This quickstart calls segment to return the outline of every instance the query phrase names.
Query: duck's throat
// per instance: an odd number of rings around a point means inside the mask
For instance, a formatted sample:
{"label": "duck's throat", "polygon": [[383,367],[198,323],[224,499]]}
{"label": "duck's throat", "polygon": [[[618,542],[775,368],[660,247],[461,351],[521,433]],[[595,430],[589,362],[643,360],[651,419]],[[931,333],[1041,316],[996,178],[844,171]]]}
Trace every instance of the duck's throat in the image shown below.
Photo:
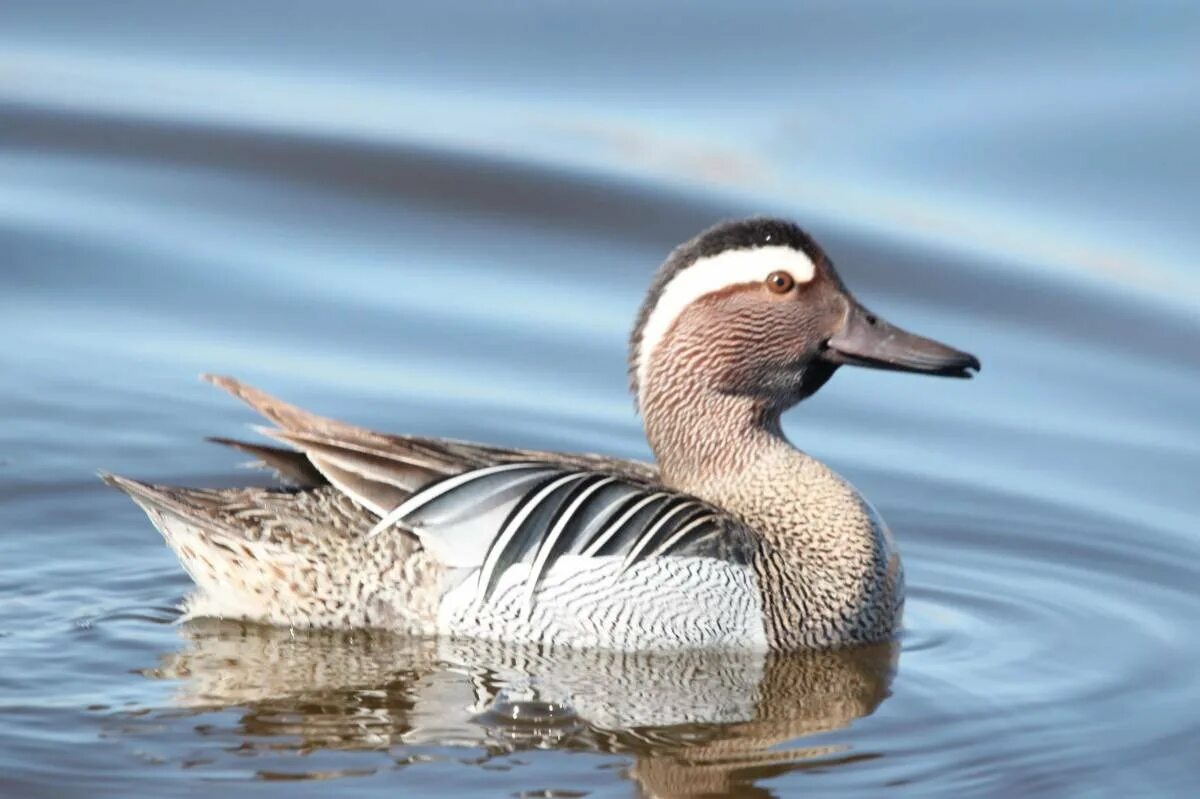
{"label": "duck's throat", "polygon": [[791,448],[782,437],[779,425],[779,412],[763,400],[749,396],[725,393],[699,387],[665,387],[652,387],[643,397],[643,414],[647,438],[654,453],[664,483],[675,489],[707,498],[721,486],[744,475],[781,446]]}

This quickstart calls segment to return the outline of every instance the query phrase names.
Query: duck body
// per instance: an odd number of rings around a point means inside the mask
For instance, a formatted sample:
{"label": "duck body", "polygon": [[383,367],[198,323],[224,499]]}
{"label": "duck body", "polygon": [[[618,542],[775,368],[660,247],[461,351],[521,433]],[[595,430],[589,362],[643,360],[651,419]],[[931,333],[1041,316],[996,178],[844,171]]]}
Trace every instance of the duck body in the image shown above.
{"label": "duck body", "polygon": [[198,587],[187,613],[307,628],[384,628],[410,633],[633,651],[690,648],[824,648],[889,639],[900,624],[904,595],[903,571],[888,529],[866,500],[830,468],[792,446],[782,434],[778,414],[819,388],[842,362],[962,376],[979,363],[971,356],[890,327],[854,333],[863,311],[847,294],[824,255],[798,227],[778,220],[751,220],[718,226],[675,250],[661,269],[634,330],[630,371],[657,465],[602,456],[506,449],[471,443],[378,433],[308,413],[228,377],[208,378],[264,415],[275,427],[264,431],[289,448],[223,440],[278,471],[291,487],[208,490],[158,486],[105,475],[145,509]]}
{"label": "duck body", "polygon": [[[304,473],[295,452],[241,443],[268,463],[296,459],[295,469],[280,469],[299,485],[288,489],[193,489],[155,486],[111,476],[108,481],[129,493],[147,512],[200,590],[187,601],[191,616],[233,618],[303,628],[385,628],[413,634],[461,636],[514,642],[630,650],[725,647],[775,649],[822,647],[887,639],[899,621],[903,598],[903,577],[886,527],[856,491],[816,459],[783,450],[760,486],[725,496],[715,487],[711,503],[668,489],[649,464],[590,456],[518,451],[472,453],[471,445],[423,439],[398,439],[329,423],[228,378],[213,379],[291,426],[280,438],[324,442],[312,461],[339,477],[336,484]],[[825,543],[796,562],[771,547],[765,534],[722,508],[726,503],[743,509],[765,529],[777,528],[794,537],[798,513],[785,507],[798,495]],[[411,477],[416,455],[441,450],[444,462],[457,458],[463,471],[435,477],[406,496],[395,484]],[[406,515],[405,528],[370,534],[386,511],[477,474]],[[541,493],[542,498],[501,547],[505,527]],[[392,481],[351,480],[369,468],[376,479],[387,476],[392,461]]]}

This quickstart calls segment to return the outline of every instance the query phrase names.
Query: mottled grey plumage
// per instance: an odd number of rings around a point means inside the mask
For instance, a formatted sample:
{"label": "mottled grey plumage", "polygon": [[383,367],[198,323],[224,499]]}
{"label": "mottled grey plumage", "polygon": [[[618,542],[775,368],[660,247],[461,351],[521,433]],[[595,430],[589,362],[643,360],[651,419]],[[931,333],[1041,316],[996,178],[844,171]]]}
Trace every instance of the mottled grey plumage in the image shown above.
{"label": "mottled grey plumage", "polygon": [[[887,639],[897,627],[903,603],[903,575],[888,530],[864,499],[838,475],[785,441],[779,423],[779,413],[821,386],[841,363],[963,376],[979,364],[973,357],[888,326],[856,304],[815,242],[794,225],[774,219],[720,225],[675,250],[659,272],[630,343],[646,432],[659,466],[595,455],[507,449],[455,441],[383,434],[311,414],[230,378],[209,377],[276,425],[262,431],[293,449],[215,439],[253,455],[294,487],[287,489],[198,490],[155,486],[106,475],[147,511],[200,589],[189,611],[305,627],[368,627],[627,650],[699,646],[820,647]],[[780,262],[796,272],[780,278]]]}

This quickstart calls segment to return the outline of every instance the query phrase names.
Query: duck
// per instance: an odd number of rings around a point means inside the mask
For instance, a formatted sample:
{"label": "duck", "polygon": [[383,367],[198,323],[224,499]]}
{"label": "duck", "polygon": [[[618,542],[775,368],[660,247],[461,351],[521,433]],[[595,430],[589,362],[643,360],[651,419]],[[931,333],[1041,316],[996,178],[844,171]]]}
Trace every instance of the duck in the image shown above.
{"label": "duck", "polygon": [[862,305],[844,284],[824,250],[797,223],[760,217],[719,223],[673,249],[654,275],[628,342],[630,384],[654,463],[601,455],[508,448],[463,441],[378,432],[311,413],[228,376],[203,376],[265,417],[270,444],[222,438],[212,440],[249,454],[282,477],[283,486],[209,489],[158,485],[101,472],[103,480],[128,494],[146,513],[197,586],[183,607],[184,618],[215,617],[297,628],[378,628],[405,634],[611,650],[751,649],[769,651],[824,649],[893,640],[903,619],[904,573],[893,536],[875,509],[845,478],[789,441],[781,426],[782,413],[814,394],[844,365],[967,379],[982,368],[976,356],[894,326]]}

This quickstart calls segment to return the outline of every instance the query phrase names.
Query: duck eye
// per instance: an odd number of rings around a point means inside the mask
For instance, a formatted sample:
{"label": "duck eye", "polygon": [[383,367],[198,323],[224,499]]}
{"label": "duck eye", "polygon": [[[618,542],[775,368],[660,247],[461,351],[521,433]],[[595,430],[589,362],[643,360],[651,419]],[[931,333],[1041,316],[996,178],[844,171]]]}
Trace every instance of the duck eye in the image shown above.
{"label": "duck eye", "polygon": [[766,278],[766,284],[771,291],[778,294],[783,294],[789,292],[795,285],[795,281],[791,274],[785,271],[774,271]]}

